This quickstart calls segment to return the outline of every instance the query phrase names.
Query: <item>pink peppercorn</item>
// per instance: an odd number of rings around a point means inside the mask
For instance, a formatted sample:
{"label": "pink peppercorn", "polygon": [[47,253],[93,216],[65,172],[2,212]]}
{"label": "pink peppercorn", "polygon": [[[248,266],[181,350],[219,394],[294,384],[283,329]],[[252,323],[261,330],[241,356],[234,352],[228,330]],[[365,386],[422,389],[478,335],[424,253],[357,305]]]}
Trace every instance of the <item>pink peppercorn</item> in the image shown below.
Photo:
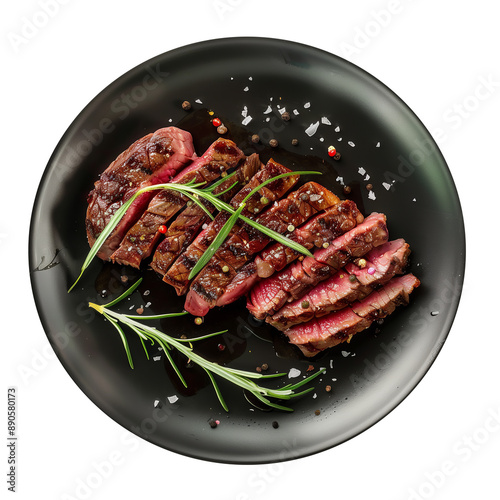
{"label": "pink peppercorn", "polygon": [[371,267],[367,270],[368,274],[373,275],[375,272],[376,271],[374,267]]}

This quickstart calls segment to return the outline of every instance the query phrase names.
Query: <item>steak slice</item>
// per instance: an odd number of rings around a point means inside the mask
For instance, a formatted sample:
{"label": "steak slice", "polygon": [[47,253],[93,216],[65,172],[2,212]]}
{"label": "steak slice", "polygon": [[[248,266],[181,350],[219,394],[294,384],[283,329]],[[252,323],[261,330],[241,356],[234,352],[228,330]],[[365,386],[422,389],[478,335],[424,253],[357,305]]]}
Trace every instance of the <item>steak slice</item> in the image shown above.
{"label": "steak slice", "polygon": [[[209,223],[210,219],[206,213],[197,205],[193,203],[185,208],[177,217],[168,228],[164,238],[157,247],[150,266],[158,273],[163,276],[168,270],[176,258],[183,252],[184,252],[204,225]],[[259,158],[258,154],[255,153],[246,158],[245,162],[239,166],[234,175],[229,177],[222,183],[214,189],[213,194],[224,193],[219,196],[222,201],[228,202],[256,173],[263,166]],[[212,213],[216,210],[208,201],[202,201],[207,209]],[[237,185],[232,188],[230,187],[237,181]]]}
{"label": "steak slice", "polygon": [[[118,208],[141,188],[160,183],[168,182],[182,169],[190,162],[195,154],[191,133],[175,127],[168,127],[160,129],[138,140],[116,158],[101,175],[99,180],[94,184],[94,188],[88,195],[88,207],[86,217],[86,227],[89,246],[93,246],[96,240]],[[120,221],[98,251],[97,256],[104,260],[109,260],[110,256],[118,247],[128,229],[135,223],[142,214],[155,193],[151,191],[142,194],[134,201]]]}
{"label": "steak slice", "polygon": [[[177,192],[169,190],[162,190],[153,197],[146,210],[141,217],[128,231],[124,237],[118,249],[111,255],[110,260],[117,263],[139,268],[143,259],[149,257],[162,235],[157,229],[162,225],[167,224],[170,219],[186,205],[188,198]],[[234,142],[220,137],[213,143],[202,156],[193,161],[191,165],[178,174],[172,181],[179,184],[186,184],[192,181],[196,183],[211,182],[218,178],[222,173],[237,166],[244,157],[243,153]]]}
{"label": "steak slice", "polygon": [[282,331],[294,325],[306,322],[314,317],[318,318],[327,314],[332,311],[339,310],[356,300],[360,300],[370,293],[375,287],[384,284],[397,274],[402,274],[407,264],[410,251],[409,246],[402,238],[384,244],[368,252],[364,257],[366,264],[362,269],[356,263],[347,263],[344,269],[340,270],[331,277],[315,286],[312,290],[301,298],[285,305],[275,314],[266,318],[267,322]]}
{"label": "steak slice", "polygon": [[311,357],[328,348],[345,341],[349,341],[353,335],[369,327],[374,320],[381,319],[389,315],[400,305],[407,305],[412,291],[420,285],[420,281],[412,273],[399,277],[393,278],[381,289],[374,291],[361,301],[356,302],[350,306],[317,319],[313,319],[309,322],[294,326],[284,332],[291,343],[297,345],[306,357]]}
{"label": "steak slice", "polygon": [[314,251],[314,258],[308,257],[294,263],[269,278],[261,281],[251,290],[247,302],[247,308],[257,319],[265,319],[266,316],[274,314],[288,301],[300,298],[320,282],[330,277],[350,260],[362,256],[372,249],[389,241],[385,215],[376,213],[372,213],[359,225],[332,241],[326,250],[322,248]]}
{"label": "steak slice", "polygon": [[[363,221],[363,217],[354,202],[347,200],[343,200],[315,216],[292,232],[290,239],[299,243],[308,249],[322,246],[351,229]],[[264,249],[254,260],[244,265],[226,288],[223,294],[217,301],[218,306],[228,305],[246,294],[261,278],[265,278],[282,269],[288,264],[300,257],[300,253],[283,244],[275,242]]]}
{"label": "steak slice", "polygon": [[[217,301],[223,294],[225,290],[237,273],[256,253],[260,251],[271,241],[270,237],[247,224],[243,224],[241,228],[226,240],[216,252],[209,262],[193,281],[185,303],[185,310],[197,316],[205,316],[209,310],[217,305]],[[258,223],[281,234],[291,233],[296,227],[315,214],[339,202],[339,198],[318,183],[308,182],[285,198],[277,202],[256,219]]]}
{"label": "steak slice", "polygon": [[[189,275],[201,256],[205,252],[230,216],[228,212],[224,211],[218,213],[214,220],[202,231],[183,253],[179,256],[163,278],[165,282],[174,286],[178,295],[182,295],[186,293],[189,287]],[[292,175],[274,181],[260,189],[247,200],[243,215],[254,218],[272,202],[282,197],[298,181],[299,175]],[[265,181],[282,174],[292,171],[271,159],[232,199],[230,203],[233,208],[237,208],[247,195]],[[240,227],[235,224],[234,231]]]}

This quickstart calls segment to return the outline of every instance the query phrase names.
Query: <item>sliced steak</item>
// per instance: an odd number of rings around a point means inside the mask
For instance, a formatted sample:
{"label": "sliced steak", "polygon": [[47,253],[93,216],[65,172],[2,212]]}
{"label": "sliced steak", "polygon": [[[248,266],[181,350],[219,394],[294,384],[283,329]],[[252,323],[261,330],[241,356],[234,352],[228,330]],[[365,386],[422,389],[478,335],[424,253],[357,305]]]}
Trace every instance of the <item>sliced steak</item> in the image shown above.
{"label": "sliced steak", "polygon": [[[119,247],[110,257],[111,261],[121,264],[139,268],[142,260],[150,256],[162,234],[157,229],[162,225],[166,225],[170,219],[186,205],[188,198],[171,190],[164,190],[157,193],[150,202],[146,210],[138,221],[128,230]],[[244,157],[244,153],[238,148],[234,142],[220,137],[212,144],[202,156],[193,161],[191,165],[175,176],[172,182],[180,184],[186,184],[192,181],[196,183],[211,182],[218,178],[224,172],[237,166]]]}
{"label": "sliced steak", "polygon": [[[101,175],[88,197],[88,206],[86,218],[86,228],[89,245],[92,247],[98,237],[118,208],[141,188],[152,185],[171,181],[172,178],[192,160],[195,154],[191,134],[174,126],[160,129],[138,140],[125,151],[118,156]],[[128,229],[135,223],[142,214],[156,192],[152,191],[140,195],[129,208],[127,212],[101,247],[97,254],[102,260],[109,260],[110,256],[118,247]]]}
{"label": "sliced steak", "polygon": [[306,323],[294,326],[284,332],[291,343],[297,345],[306,357],[312,357],[321,351],[345,341],[349,341],[353,335],[369,327],[374,320],[381,319],[392,313],[398,305],[408,305],[410,293],[420,285],[420,281],[412,273],[402,276],[393,278],[379,290],[374,291],[361,301],[355,303],[350,306],[317,319],[313,319]]}
{"label": "sliced steak", "polygon": [[[364,219],[353,201],[344,200],[325,210],[294,230],[290,235],[290,239],[299,243],[308,249],[320,247],[360,224]],[[266,247],[254,260],[244,265],[226,288],[223,294],[217,301],[218,306],[228,305],[246,294],[261,278],[265,278],[282,269],[288,264],[300,257],[300,253],[280,243],[276,242]]]}
{"label": "sliced steak", "polygon": [[314,258],[308,257],[294,263],[269,278],[261,281],[251,290],[247,302],[247,308],[257,319],[264,319],[268,315],[274,314],[288,301],[300,298],[320,282],[330,277],[353,258],[361,257],[373,248],[388,242],[388,234],[385,215],[373,213],[360,224],[346,233],[332,241],[326,250],[322,248],[314,251]]}
{"label": "sliced steak", "polygon": [[[172,223],[168,228],[164,238],[157,247],[150,266],[158,273],[163,276],[168,270],[176,258],[183,252],[184,252],[204,225],[209,223],[210,219],[206,213],[197,205],[193,203],[183,210]],[[254,153],[245,159],[244,163],[240,165],[236,171],[234,176],[230,176],[212,192],[216,195],[220,193],[219,199],[228,202],[256,173],[263,166],[259,158],[258,154]],[[208,202],[204,202],[206,208],[213,214],[215,208]],[[237,181],[236,187],[230,187]]]}
{"label": "sliced steak", "polygon": [[[223,295],[225,290],[237,273],[255,254],[263,249],[272,239],[248,224],[243,224],[241,228],[226,240],[220,247],[209,262],[194,280],[186,299],[185,310],[196,316],[204,316],[209,310],[217,305],[217,300]],[[288,197],[277,202],[256,219],[258,223],[281,234],[292,233],[296,227],[315,214],[339,202],[339,198],[322,186],[314,182],[308,182],[297,190],[291,193]]]}
{"label": "sliced steak", "polygon": [[[175,287],[178,296],[186,293],[189,287],[189,274],[201,256],[210,245],[215,237],[220,231],[230,216],[228,212],[223,211],[218,213],[214,220],[205,228],[178,258],[164,276],[163,281]],[[272,202],[282,197],[298,181],[299,175],[292,175],[274,181],[265,186],[255,193],[247,200],[243,214],[249,217],[254,218]],[[232,199],[230,203],[233,208],[237,208],[247,195],[265,181],[281,174],[291,172],[291,170],[275,162],[271,159],[257,174],[253,176],[249,183],[238,192]],[[241,226],[235,225],[235,231]]]}
{"label": "sliced steak", "polygon": [[294,325],[306,322],[314,317],[318,318],[327,314],[332,311],[339,310],[356,300],[360,300],[370,293],[375,286],[383,285],[397,274],[402,274],[407,264],[410,251],[409,246],[402,238],[384,244],[368,252],[363,258],[366,262],[361,269],[356,263],[347,263],[344,269],[340,270],[331,277],[321,282],[300,299],[286,304],[275,314],[266,318],[267,322],[282,331]]}

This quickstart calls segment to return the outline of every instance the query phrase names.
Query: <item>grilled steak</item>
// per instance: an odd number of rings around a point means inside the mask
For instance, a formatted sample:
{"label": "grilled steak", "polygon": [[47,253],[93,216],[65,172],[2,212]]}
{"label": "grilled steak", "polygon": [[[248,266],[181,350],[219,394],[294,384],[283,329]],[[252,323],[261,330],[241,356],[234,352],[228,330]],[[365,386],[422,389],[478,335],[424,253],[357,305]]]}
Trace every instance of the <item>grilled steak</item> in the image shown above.
{"label": "grilled steak", "polygon": [[[170,190],[164,190],[156,194],[150,202],[146,210],[138,221],[132,226],[124,237],[118,249],[112,254],[110,259],[114,262],[139,268],[142,260],[148,257],[152,252],[160,238],[161,234],[157,231],[161,225],[165,225],[173,216],[185,206],[189,198]],[[210,182],[216,179],[224,172],[237,166],[244,157],[243,153],[234,142],[220,137],[212,144],[202,156],[193,161],[191,165],[178,174],[172,181],[181,184],[186,184],[192,181],[196,183]]]}
{"label": "grilled steak", "polygon": [[285,305],[275,314],[266,318],[267,322],[282,331],[294,325],[308,321],[314,317],[318,318],[327,314],[332,311],[339,310],[356,300],[360,300],[370,293],[374,287],[382,285],[391,279],[396,274],[402,274],[407,264],[410,251],[409,246],[404,240],[400,239],[383,244],[369,252],[363,257],[366,263],[361,269],[356,263],[349,263],[342,269],[326,280],[321,282],[300,299],[296,300]]}
{"label": "grilled steak", "polygon": [[[219,213],[211,223],[207,226],[178,258],[164,276],[163,281],[174,286],[178,295],[182,295],[187,292],[189,285],[188,276],[198,260],[222,228],[230,215],[225,211]],[[298,181],[298,176],[294,175],[276,180],[265,186],[251,196],[246,203],[243,215],[254,218],[272,202],[280,198]],[[257,174],[253,176],[249,183],[238,192],[232,199],[230,203],[233,208],[237,208],[246,196],[255,188],[267,180],[284,173],[291,172],[289,169],[275,162],[271,159]],[[241,226],[235,225],[235,231]]]}
{"label": "grilled steak", "polygon": [[[208,224],[211,220],[206,213],[196,204],[192,204],[183,210],[169,227],[164,238],[157,247],[150,266],[157,272],[163,276],[168,270],[174,261],[180,254],[186,250],[204,224]],[[228,202],[241,188],[246,183],[253,177],[262,166],[258,155],[255,153],[246,158],[245,162],[237,168],[234,176],[230,176],[212,192],[216,195],[220,193],[219,199]],[[203,202],[208,210],[213,213],[216,209],[208,202]],[[236,187],[230,187],[237,181]]]}
{"label": "grilled steak", "polygon": [[314,252],[314,258],[307,257],[301,261],[297,261],[269,278],[261,281],[251,290],[247,303],[247,308],[256,318],[261,319],[276,312],[288,301],[300,298],[320,282],[330,277],[350,260],[362,256],[372,249],[387,242],[388,236],[385,215],[373,213],[360,224],[351,230],[332,241],[326,249],[321,248]]}
{"label": "grilled steak", "polygon": [[385,286],[378,290],[373,292],[361,301],[356,302],[350,306],[317,319],[292,327],[284,332],[291,343],[297,345],[306,357],[312,357],[321,351],[345,341],[349,341],[353,335],[369,327],[374,320],[384,318],[393,312],[397,306],[408,304],[410,293],[421,283],[413,274],[408,274],[390,280]]}
{"label": "grilled steak", "polygon": [[[255,254],[263,249],[272,239],[246,223],[238,231],[228,238],[220,247],[209,262],[194,280],[186,299],[185,310],[197,316],[203,316],[217,304],[217,299],[222,296],[226,288],[235,276],[237,271],[243,267]],[[291,232],[299,225],[316,213],[336,204],[340,201],[335,195],[322,186],[314,182],[309,182],[289,195],[286,199],[280,200],[257,218],[257,222],[281,234]]]}
{"label": "grilled steak", "polygon": [[[86,221],[87,238],[91,247],[118,208],[141,188],[152,185],[170,181],[176,174],[190,162],[195,154],[191,134],[175,127],[167,127],[159,130],[140,139],[117,157],[102,174],[99,180],[95,183],[94,188],[89,194]],[[111,255],[118,247],[128,229],[133,225],[142,214],[155,193],[151,191],[143,194],[135,200],[119,223],[101,247],[97,255],[104,260],[108,260]]]}
{"label": "grilled steak", "polygon": [[[348,200],[344,200],[325,210],[294,230],[290,235],[290,239],[299,243],[309,250],[315,246],[320,247],[346,232],[362,222],[364,218],[357,208],[354,202]],[[243,296],[262,278],[267,278],[298,258],[300,253],[280,243],[275,242],[264,249],[260,254],[256,256],[254,261],[249,262],[240,269],[217,302],[217,306],[223,306],[231,303]]]}

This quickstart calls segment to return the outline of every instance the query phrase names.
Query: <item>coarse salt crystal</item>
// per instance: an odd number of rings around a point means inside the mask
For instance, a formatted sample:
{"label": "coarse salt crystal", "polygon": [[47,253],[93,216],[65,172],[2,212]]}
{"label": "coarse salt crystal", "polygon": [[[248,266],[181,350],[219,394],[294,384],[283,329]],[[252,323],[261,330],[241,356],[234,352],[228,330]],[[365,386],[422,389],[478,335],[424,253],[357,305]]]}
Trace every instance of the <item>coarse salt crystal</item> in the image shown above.
{"label": "coarse salt crystal", "polygon": [[246,92],[250,89],[249,88],[247,85],[243,90]]}
{"label": "coarse salt crystal", "polygon": [[161,360],[161,356],[154,356],[153,359],[155,361],[157,361]]}
{"label": "coarse salt crystal", "polygon": [[350,352],[346,351],[341,351],[342,356],[347,357],[351,354]]}
{"label": "coarse salt crystal", "polygon": [[295,378],[301,375],[301,371],[295,368],[291,368],[288,374],[288,378]]}
{"label": "coarse salt crystal", "polygon": [[149,308],[151,304],[151,302],[147,302],[144,307],[147,308]]}
{"label": "coarse salt crystal", "polygon": [[341,140],[342,142],[342,137],[339,137],[337,140],[340,142]]}
{"label": "coarse salt crystal", "polygon": [[352,146],[350,147],[355,147],[355,143],[352,141],[348,141],[348,145]]}
{"label": "coarse salt crystal", "polygon": [[339,131],[341,130],[339,126],[338,126],[334,129],[336,133],[337,132],[341,132]]}
{"label": "coarse salt crystal", "polygon": [[249,115],[247,116],[246,116],[242,122],[243,125],[245,125],[249,124],[252,119],[253,118]]}
{"label": "coarse salt crystal", "polygon": [[246,117],[248,114],[248,109],[246,105],[245,105],[241,113],[243,117]]}
{"label": "coarse salt crystal", "polygon": [[330,368],[333,369],[333,359],[330,359]]}
{"label": "coarse salt crystal", "polygon": [[265,121],[268,122],[270,121],[270,119],[268,116]]}
{"label": "coarse salt crystal", "polygon": [[160,402],[159,400],[155,400],[154,403],[154,407],[156,408],[160,406]]}
{"label": "coarse salt crystal", "polygon": [[343,177],[339,176],[336,179],[336,181],[340,183],[343,187],[344,183]]}
{"label": "coarse salt crystal", "polygon": [[175,395],[167,397],[168,401],[172,404],[176,402],[179,398]]}
{"label": "coarse salt crystal", "polygon": [[294,115],[299,115],[299,111],[296,109],[293,110]]}
{"label": "coarse salt crystal", "polygon": [[195,102],[199,104],[203,104],[204,103],[200,100],[202,99],[196,99]]}
{"label": "coarse salt crystal", "polygon": [[376,195],[375,195],[374,191],[370,190],[368,194],[368,198],[372,200],[375,200],[376,199]]}
{"label": "coarse salt crystal", "polygon": [[412,198],[414,199],[411,201],[416,202],[416,198]]}
{"label": "coarse salt crystal", "polygon": [[321,119],[321,123],[327,125],[331,125],[331,122],[327,119],[329,118],[323,117]]}
{"label": "coarse salt crystal", "polygon": [[380,142],[377,142],[376,146],[375,147],[379,148],[380,146]]}
{"label": "coarse salt crystal", "polygon": [[317,122],[310,125],[305,131],[305,132],[309,137],[313,136],[316,132],[319,126],[319,121],[317,121]]}
{"label": "coarse salt crystal", "polygon": [[366,174],[364,178],[364,181],[366,181],[370,179],[370,175],[368,174]]}
{"label": "coarse salt crystal", "polygon": [[264,114],[268,114],[272,112],[272,108],[269,104],[268,106],[264,112]]}
{"label": "coarse salt crystal", "polygon": [[306,102],[304,105],[304,108],[308,109],[308,107],[309,109],[311,105],[310,102]]}
{"label": "coarse salt crystal", "polygon": [[362,167],[359,167],[358,169],[358,173],[361,175],[365,175],[366,174],[366,170]]}
{"label": "coarse salt crystal", "polygon": [[382,185],[386,190],[390,190],[390,189],[392,186],[393,185],[386,182],[383,182]]}
{"label": "coarse salt crystal", "polygon": [[325,139],[322,137],[318,140],[320,140],[320,142],[324,142]]}
{"label": "coarse salt crystal", "polygon": [[279,113],[282,114],[285,112],[286,112],[286,108],[285,107],[281,108],[278,106]]}
{"label": "coarse salt crystal", "polygon": [[316,399],[317,397],[317,393],[314,393],[312,397],[314,398],[312,399]]}
{"label": "coarse salt crystal", "polygon": [[248,78],[251,82],[253,79],[253,77],[251,76]]}

